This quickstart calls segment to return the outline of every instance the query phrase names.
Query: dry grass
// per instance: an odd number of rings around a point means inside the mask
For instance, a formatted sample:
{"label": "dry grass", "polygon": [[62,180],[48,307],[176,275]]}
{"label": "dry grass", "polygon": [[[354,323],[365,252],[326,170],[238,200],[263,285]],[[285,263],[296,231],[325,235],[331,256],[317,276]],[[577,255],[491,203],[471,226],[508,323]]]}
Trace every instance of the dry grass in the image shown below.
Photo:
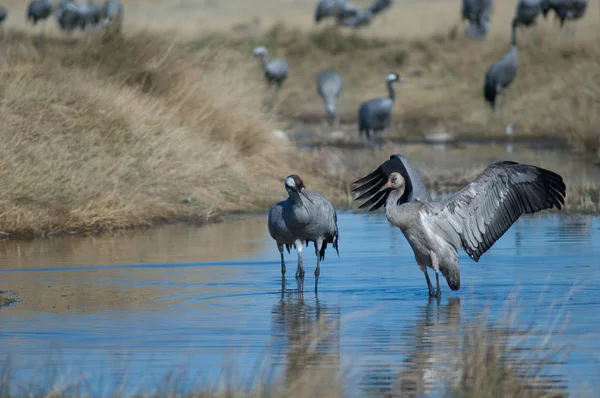
{"label": "dry grass", "polygon": [[288,166],[285,147],[268,141],[275,124],[262,110],[257,97],[263,88],[262,81],[257,82],[241,55],[225,50],[201,50],[189,55],[181,45],[145,32],[130,38],[99,38],[89,41],[66,39],[48,39],[43,53],[35,38],[18,31],[8,31],[1,49],[0,87],[2,120],[0,124],[0,183],[3,193],[0,203],[0,230],[17,237],[71,230],[126,227],[185,216],[208,217],[217,212],[260,208],[280,197],[280,185]]}

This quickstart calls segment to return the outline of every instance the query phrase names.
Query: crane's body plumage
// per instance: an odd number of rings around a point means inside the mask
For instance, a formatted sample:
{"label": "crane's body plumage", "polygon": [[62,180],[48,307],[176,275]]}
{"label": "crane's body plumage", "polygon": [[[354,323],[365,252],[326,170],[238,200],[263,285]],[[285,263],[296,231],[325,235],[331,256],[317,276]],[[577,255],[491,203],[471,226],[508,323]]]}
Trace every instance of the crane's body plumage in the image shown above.
{"label": "crane's body plumage", "polygon": [[393,73],[388,75],[386,82],[388,93],[388,98],[377,98],[365,101],[360,106],[358,112],[358,124],[359,136],[364,132],[368,139],[369,138],[373,137],[374,133],[383,131],[390,125],[393,105],[395,100],[395,92],[392,84],[401,79],[397,74]]}
{"label": "crane's body plumage", "polygon": [[[281,245],[291,241],[295,246],[298,253],[298,265],[296,276],[302,282],[304,277],[304,270],[302,258],[304,242],[314,242],[317,256],[317,265],[315,271],[315,290],[320,273],[320,263],[325,257],[327,245],[331,243],[339,255],[338,245],[339,237],[337,222],[337,215],[334,207],[328,199],[317,192],[307,191],[301,178],[296,175],[289,175],[285,181],[285,187],[289,196],[285,201],[280,202],[271,208],[269,215],[269,230],[272,237],[276,240],[281,253],[283,249]],[[282,253],[282,275],[286,272]],[[281,213],[282,224],[278,214]]]}
{"label": "crane's body plumage", "polygon": [[515,18],[517,25],[529,26],[534,25],[538,16],[542,11],[541,4],[541,0],[519,0],[516,11]]}
{"label": "crane's body plumage", "polygon": [[462,0],[461,15],[462,22],[466,20],[470,22],[471,20],[473,9],[472,0]]}
{"label": "crane's body plumage", "polygon": [[280,85],[284,82],[288,75],[289,69],[287,62],[283,60],[276,59],[267,61],[264,65],[265,78],[267,79],[269,83],[274,83]]}
{"label": "crane's body plumage", "polygon": [[516,21],[513,20],[511,45],[507,53],[505,54],[491,65],[486,72],[484,84],[484,97],[493,109],[496,104],[497,96],[503,93],[503,91],[509,87],[515,79],[518,69],[518,52],[516,38]]}
{"label": "crane's body plumage", "polygon": [[61,0],[58,5],[56,9],[55,15],[61,29],[67,32],[71,32],[79,26],[81,26],[81,15],[79,7],[71,0]]}
{"label": "crane's body plumage", "polygon": [[487,34],[494,5],[493,0],[463,0],[461,12],[463,20],[466,19],[469,21],[469,25],[465,31],[466,35],[474,38],[481,39]]}
{"label": "crane's body plumage", "polygon": [[358,13],[358,8],[353,5],[346,0],[320,0],[315,10],[315,22],[318,23],[323,19],[328,18],[335,18],[339,22]]}
{"label": "crane's body plumage", "polygon": [[359,109],[359,132],[364,132],[370,137],[372,136],[372,132],[382,131],[390,125],[391,117],[394,100],[387,98],[375,98],[362,103]]}
{"label": "crane's body plumage", "polygon": [[285,224],[294,238],[302,241],[315,242],[322,240],[322,248],[317,248],[320,259],[324,259],[325,251],[328,243],[332,243],[337,252],[338,248],[337,243],[338,236],[337,221],[337,215],[334,207],[329,200],[319,193],[311,191],[305,191],[309,198],[314,202],[312,203],[305,198],[298,195],[296,199],[289,197],[283,207],[283,217]]}
{"label": "crane's body plumage", "polygon": [[343,26],[355,28],[359,28],[363,26],[368,26],[376,15],[381,13],[391,7],[393,2],[392,0],[375,0],[366,8],[361,10],[355,7],[351,3],[346,3],[344,11],[338,14],[337,19],[337,24]]}
{"label": "crane's body plumage", "polygon": [[364,10],[359,10],[355,13],[346,17],[342,18],[338,20],[338,24],[342,26],[349,27],[359,28],[360,27],[368,26],[375,15],[368,9]]}
{"label": "crane's body plumage", "polygon": [[545,18],[550,10],[555,11],[555,16],[560,22],[561,28],[566,20],[574,20],[582,18],[585,14],[589,0],[541,0],[541,10]]}
{"label": "crane's body plumage", "polygon": [[317,91],[322,98],[325,104],[325,107],[331,122],[335,121],[336,113],[336,102],[343,89],[343,80],[340,74],[333,70],[328,70],[320,73],[317,78]]}
{"label": "crane's body plumage", "polygon": [[285,204],[285,201],[280,201],[271,207],[268,216],[268,227],[269,233],[276,243],[281,256],[281,267],[282,275],[285,275],[286,270],[283,251],[284,245],[289,254],[292,245],[294,245],[294,237],[288,229],[283,218],[283,208]]}
{"label": "crane's body plumage", "polygon": [[52,4],[50,0],[34,0],[30,2],[27,11],[27,20],[31,20],[34,25],[40,20],[44,20],[48,18],[52,14],[53,8]]}
{"label": "crane's body plumage", "polygon": [[361,186],[352,191],[360,195],[355,200],[369,199],[359,207],[375,210],[385,205],[386,217],[390,223],[401,229],[414,252],[417,263],[425,274],[430,294],[434,293],[427,271],[428,266],[436,271],[437,295],[440,295],[438,272],[442,272],[451,290],[460,289],[460,275],[457,250],[462,249],[476,262],[510,227],[523,214],[530,214],[555,207],[561,210],[566,194],[566,187],[561,176],[551,171],[534,166],[507,161],[494,163],[490,165],[470,183],[458,192],[440,201],[431,201],[429,196],[422,193],[424,185],[402,155],[393,155],[375,171],[354,183]]}

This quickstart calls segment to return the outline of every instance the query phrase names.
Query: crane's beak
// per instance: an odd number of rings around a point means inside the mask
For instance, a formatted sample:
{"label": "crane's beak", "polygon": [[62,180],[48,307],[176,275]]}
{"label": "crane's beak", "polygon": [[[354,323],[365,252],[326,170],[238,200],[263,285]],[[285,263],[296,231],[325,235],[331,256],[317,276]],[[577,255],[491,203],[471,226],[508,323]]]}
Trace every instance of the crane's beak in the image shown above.
{"label": "crane's beak", "polygon": [[304,188],[301,188],[299,192],[306,198],[307,198],[309,202],[314,205],[314,201],[309,197],[307,193],[306,193]]}
{"label": "crane's beak", "polygon": [[392,183],[388,180],[379,190],[378,192],[380,192],[392,187]]}

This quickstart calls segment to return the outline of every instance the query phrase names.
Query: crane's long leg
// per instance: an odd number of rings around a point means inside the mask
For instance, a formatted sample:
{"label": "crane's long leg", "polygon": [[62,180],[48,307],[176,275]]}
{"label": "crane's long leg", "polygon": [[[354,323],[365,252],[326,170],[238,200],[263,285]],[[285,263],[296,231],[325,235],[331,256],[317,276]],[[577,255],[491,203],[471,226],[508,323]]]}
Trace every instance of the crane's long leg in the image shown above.
{"label": "crane's long leg", "polygon": [[372,140],[374,136],[374,134],[375,134],[373,129],[369,129],[367,133],[367,136],[368,140]]}
{"label": "crane's long leg", "polygon": [[294,243],[296,248],[298,252],[298,265],[296,273],[296,278],[303,279],[304,279],[304,275],[305,273],[304,271],[302,258],[303,244],[301,240],[300,239],[296,239]]}
{"label": "crane's long leg", "polygon": [[276,97],[281,86],[281,84],[277,83],[273,86],[275,86],[274,90],[272,92],[271,99],[270,97],[269,104],[269,109],[273,108],[273,105],[274,107]]}
{"label": "crane's long leg", "polygon": [[317,258],[317,264],[316,268],[314,272],[315,277],[318,278],[320,274],[320,261],[321,257],[320,254],[322,247],[323,243],[323,239],[317,239],[315,243],[315,247]]}
{"label": "crane's long leg", "polygon": [[429,293],[429,297],[433,297],[435,294],[433,287],[431,282],[426,268],[425,267],[423,272],[424,272],[428,287]]}
{"label": "crane's long leg", "polygon": [[285,262],[284,261],[284,257],[283,244],[277,242],[277,246],[280,253],[281,259],[281,271],[282,277],[285,276],[286,270]]}
{"label": "crane's long leg", "polygon": [[41,23],[40,36],[40,44],[43,51],[45,44],[46,27],[47,25],[47,19],[46,19]]}
{"label": "crane's long leg", "polygon": [[504,121],[504,114],[505,98],[505,94],[502,90],[500,93],[499,91],[499,107],[500,117],[503,124],[505,124]]}
{"label": "crane's long leg", "polygon": [[[437,254],[431,250],[430,255],[431,265],[434,270],[435,270],[436,280],[436,288],[435,297],[439,299],[441,296],[441,290],[439,280],[439,260]],[[430,296],[432,292],[430,289]]]}
{"label": "crane's long leg", "polygon": [[315,243],[315,247],[317,259],[317,264],[316,268],[314,272],[315,278],[315,292],[317,291],[318,287],[318,281],[320,274],[320,265],[321,255],[320,255],[323,243],[323,239],[317,239]]}

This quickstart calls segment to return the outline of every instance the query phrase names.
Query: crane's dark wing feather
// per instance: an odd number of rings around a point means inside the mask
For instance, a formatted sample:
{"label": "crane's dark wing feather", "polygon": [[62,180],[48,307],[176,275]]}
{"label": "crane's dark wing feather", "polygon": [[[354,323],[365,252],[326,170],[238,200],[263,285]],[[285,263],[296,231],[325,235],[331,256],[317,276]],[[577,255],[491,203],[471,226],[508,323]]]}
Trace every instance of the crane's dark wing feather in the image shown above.
{"label": "crane's dark wing feather", "polygon": [[562,177],[556,173],[535,166],[508,161],[491,164],[473,181],[455,194],[434,205],[426,219],[458,249],[462,247],[471,258],[476,261],[500,238],[521,215],[534,213],[555,207],[560,210],[565,203],[566,187]]}

